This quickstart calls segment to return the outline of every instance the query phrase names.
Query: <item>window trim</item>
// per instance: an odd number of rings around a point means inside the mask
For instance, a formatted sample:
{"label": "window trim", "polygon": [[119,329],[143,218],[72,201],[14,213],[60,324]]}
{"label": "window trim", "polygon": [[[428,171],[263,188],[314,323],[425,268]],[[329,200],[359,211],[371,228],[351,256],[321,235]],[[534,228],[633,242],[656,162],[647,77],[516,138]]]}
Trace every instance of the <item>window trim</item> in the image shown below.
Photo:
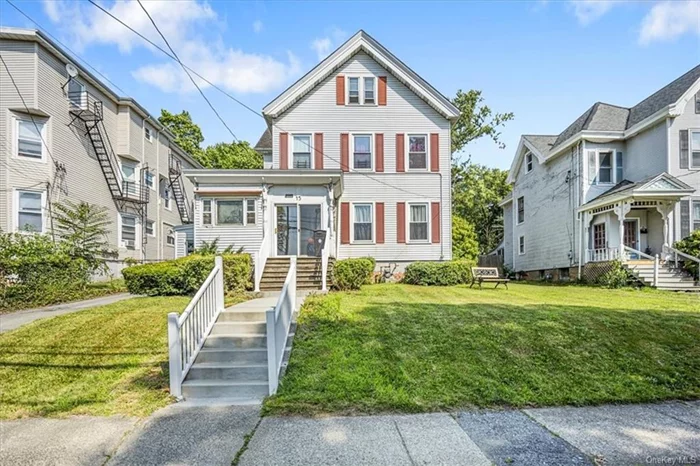
{"label": "window trim", "polygon": [[[149,169],[143,171],[143,182],[145,186],[153,191],[157,190],[156,189],[155,184],[155,174],[153,170]],[[146,180],[147,180],[147,175],[150,174],[151,176],[151,184],[149,187],[149,185]]]}
{"label": "window trim", "polygon": [[[300,132],[298,133],[291,133],[288,144],[288,167],[293,170],[311,170],[315,169],[314,144],[314,140],[313,133],[309,132]],[[308,169],[298,168],[294,168],[294,140],[295,136],[309,136],[309,147],[310,165]]]}
{"label": "window trim", "polygon": [[[525,215],[524,196],[521,196],[516,199],[516,225],[522,225],[525,221]],[[522,200],[523,208],[523,217],[522,221],[519,220],[519,216],[521,200]]]}
{"label": "window trim", "polygon": [[[162,201],[163,208],[169,211],[172,211],[172,192],[169,186],[169,181],[166,177],[162,177],[159,181],[159,188],[160,190],[159,197]],[[164,180],[165,181],[164,185],[162,189],[160,189],[160,180]],[[168,197],[164,196],[167,191],[168,193]]]}
{"label": "window trim", "polygon": [[144,138],[147,142],[152,143],[153,143],[153,132],[149,127],[144,125]]}
{"label": "window trim", "polygon": [[[352,158],[351,165],[353,171],[363,171],[372,172],[375,170],[374,157],[375,157],[374,142],[375,137],[374,133],[351,133],[350,137],[352,144],[350,148],[352,152],[351,154]],[[355,168],[355,138],[364,136],[368,136],[370,139],[369,143],[370,155],[370,168]]]}
{"label": "window trim", "polygon": [[[518,256],[522,256],[526,254],[526,246],[525,235],[519,235],[518,238]],[[522,241],[522,246],[521,243],[521,239]]]}
{"label": "window trim", "polygon": [[[688,168],[691,170],[700,170],[700,165],[693,165],[693,146],[692,141],[693,141],[692,137],[693,133],[700,133],[700,128],[688,128]],[[699,150],[695,152],[700,152]]]}
{"label": "window trim", "polygon": [[[608,248],[609,241],[608,236],[608,229],[607,220],[603,220],[595,223],[591,226],[591,239],[590,237],[591,243],[591,250],[606,249]],[[595,227],[603,225],[603,234],[604,246],[601,248],[597,248],[595,242],[596,237],[595,234]]]}
{"label": "window trim", "polygon": [[[431,220],[431,201],[413,201],[406,203],[407,211],[405,216],[406,218],[406,242],[409,244],[431,244],[431,233],[432,229]],[[410,227],[411,221],[411,205],[423,205],[426,207],[427,229],[427,237],[425,240],[421,239],[416,239],[418,240],[411,239]]]}
{"label": "window trim", "polygon": [[[156,232],[155,234],[156,228],[156,222],[152,220],[148,219],[147,219],[145,227],[146,236],[151,237],[156,237]],[[148,224],[150,223],[153,225],[151,229],[152,229],[152,233],[148,233]]]}
{"label": "window trim", "polygon": [[695,231],[696,230],[695,225],[695,223],[698,223],[698,227],[697,230],[700,230],[700,216],[696,219],[693,214],[694,212],[694,205],[696,204],[700,205],[700,197],[691,197],[690,202],[690,227],[691,232]]}
{"label": "window trim", "polygon": [[[48,119],[42,118],[37,122],[37,117],[28,115],[24,116],[13,114],[13,125],[14,129],[13,140],[13,150],[12,152],[13,158],[25,161],[30,161],[40,163],[48,163],[48,147],[47,130],[49,123]],[[19,154],[19,130],[20,122],[24,122],[33,126],[34,124],[32,119],[33,118],[37,125],[41,125],[40,135],[41,149],[41,157],[38,158]]]}
{"label": "window trim", "polygon": [[[258,223],[257,202],[256,198],[244,198],[244,226],[254,226]],[[248,210],[248,205],[251,201],[254,203],[252,213],[254,216],[254,220],[251,224],[248,219],[248,215],[252,212]]]}
{"label": "window trim", "polygon": [[[13,195],[14,200],[13,213],[13,221],[14,231],[23,234],[34,234],[38,233],[42,234],[46,232],[47,226],[46,203],[46,190],[31,189],[15,188]],[[33,193],[42,195],[40,200],[41,204],[40,213],[41,217],[42,229],[40,232],[21,230],[19,225],[20,203],[20,193]]]}
{"label": "window trim", "polygon": [[[233,197],[212,197],[202,198],[201,202],[202,218],[201,216],[202,226],[206,228],[217,227],[227,228],[228,227],[254,227],[260,224],[259,204],[258,206],[259,197]],[[218,205],[219,201],[243,201],[243,223],[218,223]],[[204,203],[207,201],[211,201],[211,224],[204,224]],[[248,222],[248,204],[249,200],[255,202],[255,207],[253,212],[255,213],[255,223]]]}
{"label": "window trim", "polygon": [[[428,133],[409,133],[405,135],[404,152],[405,150],[405,170],[412,172],[430,172],[430,138]],[[426,152],[425,153],[425,168],[410,168],[410,137],[420,136],[425,137],[426,142],[425,143]]]}
{"label": "window trim", "polygon": [[[617,149],[610,147],[611,148],[586,149],[586,153],[593,151],[596,153],[595,159],[596,163],[595,168],[595,176],[594,180],[588,180],[590,185],[599,186],[613,186],[623,180],[617,180]],[[611,182],[599,182],[600,174],[600,157],[601,153],[607,153],[611,153],[611,164],[610,168],[611,172]],[[624,154],[623,156],[623,177],[624,175]],[[589,164],[588,156],[585,163]],[[591,170],[587,170],[588,173]]]}
{"label": "window trim", "polygon": [[[350,74],[345,76],[345,106],[378,106],[378,76],[372,74],[368,74]],[[374,103],[369,103],[365,102],[365,86],[364,82],[365,78],[373,78],[373,87]],[[350,91],[350,79],[354,79],[358,78],[358,103],[349,103]]]}
{"label": "window trim", "polygon": [[[164,246],[168,247],[175,248],[176,244],[176,238],[175,234],[174,225],[164,222],[162,223],[163,227],[169,227],[169,230],[172,231],[172,234],[165,233],[165,238]],[[168,238],[169,238],[171,237],[173,238],[173,242],[172,244],[168,243]]]}
{"label": "window trim", "polygon": [[[375,200],[370,202],[351,202],[350,205],[351,209],[350,216],[350,244],[375,244],[376,240],[376,204]],[[354,234],[355,230],[355,206],[370,206],[371,214],[371,226],[370,230],[371,234],[371,240],[355,240]]]}
{"label": "window trim", "polygon": [[[118,245],[120,249],[126,249],[135,251],[140,249],[140,233],[139,229],[141,224],[137,215],[126,212],[118,212]],[[130,217],[134,219],[134,248],[132,249],[126,247],[125,242],[123,238],[123,234],[122,230],[123,226],[123,217]]]}
{"label": "window trim", "polygon": [[[214,226],[214,219],[215,199],[211,198],[202,199],[201,218],[201,223],[203,227],[207,227]],[[204,215],[208,213],[210,215],[209,222],[205,223],[204,219]],[[209,201],[209,211],[205,210],[205,203]]]}

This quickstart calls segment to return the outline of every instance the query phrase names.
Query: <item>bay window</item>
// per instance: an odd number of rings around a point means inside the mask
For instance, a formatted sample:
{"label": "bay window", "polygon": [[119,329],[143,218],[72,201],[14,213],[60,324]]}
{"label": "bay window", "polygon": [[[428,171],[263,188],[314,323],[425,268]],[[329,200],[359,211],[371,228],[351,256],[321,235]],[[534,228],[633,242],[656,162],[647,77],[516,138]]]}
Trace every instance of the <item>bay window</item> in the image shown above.
{"label": "bay window", "polygon": [[353,213],[354,217],[353,222],[353,241],[373,241],[373,225],[372,204],[354,204],[354,209]]}
{"label": "bay window", "polygon": [[409,204],[409,239],[412,241],[428,241],[428,204]]}
{"label": "bay window", "polygon": [[427,135],[408,135],[409,142],[408,146],[409,150],[408,155],[409,160],[408,167],[410,169],[427,169]]}
{"label": "bay window", "polygon": [[353,169],[372,169],[372,156],[371,143],[372,137],[369,135],[353,135]]}

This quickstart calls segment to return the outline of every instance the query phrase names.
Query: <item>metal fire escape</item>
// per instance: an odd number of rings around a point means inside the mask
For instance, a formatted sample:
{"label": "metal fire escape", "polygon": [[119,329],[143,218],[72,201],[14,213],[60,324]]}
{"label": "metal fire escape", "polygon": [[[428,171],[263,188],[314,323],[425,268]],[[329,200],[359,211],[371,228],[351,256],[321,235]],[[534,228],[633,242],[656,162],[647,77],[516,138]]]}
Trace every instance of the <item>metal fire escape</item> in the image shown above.
{"label": "metal fire escape", "polygon": [[96,97],[86,91],[76,91],[67,93],[69,111],[72,117],[71,124],[81,121],[84,130],[90,141],[115,204],[120,212],[135,212],[140,219],[142,236],[142,248],[147,240],[146,230],[147,214],[147,208],[149,200],[149,189],[144,182],[146,166],[140,170],[140,181],[124,180],[119,164],[103,122],[103,102]]}
{"label": "metal fire escape", "polygon": [[169,178],[171,190],[183,224],[189,224],[193,222],[192,207],[188,199],[182,176],[182,162],[171,153],[169,155]]}

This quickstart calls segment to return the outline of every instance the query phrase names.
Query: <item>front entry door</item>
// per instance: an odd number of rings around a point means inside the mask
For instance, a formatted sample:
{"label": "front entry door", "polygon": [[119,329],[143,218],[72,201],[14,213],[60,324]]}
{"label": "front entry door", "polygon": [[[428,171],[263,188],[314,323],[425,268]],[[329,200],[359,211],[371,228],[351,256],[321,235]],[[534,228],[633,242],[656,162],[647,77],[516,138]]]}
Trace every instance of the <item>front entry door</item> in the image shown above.
{"label": "front entry door", "polygon": [[276,240],[277,256],[295,256],[299,255],[310,256],[319,256],[314,238],[315,231],[321,230],[322,224],[321,214],[322,210],[320,204],[287,204],[276,206]]}
{"label": "front entry door", "polygon": [[[626,246],[639,251],[639,245],[637,239],[637,220],[624,220],[623,240],[623,244]],[[631,258],[636,259],[636,254],[633,254]]]}

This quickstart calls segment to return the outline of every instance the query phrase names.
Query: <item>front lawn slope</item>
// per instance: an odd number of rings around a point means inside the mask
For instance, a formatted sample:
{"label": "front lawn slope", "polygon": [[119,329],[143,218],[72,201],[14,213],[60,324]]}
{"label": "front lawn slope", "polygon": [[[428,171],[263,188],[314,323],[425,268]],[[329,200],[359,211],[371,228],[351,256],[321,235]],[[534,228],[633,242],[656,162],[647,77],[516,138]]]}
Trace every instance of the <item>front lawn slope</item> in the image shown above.
{"label": "front lawn slope", "polygon": [[338,293],[310,298],[302,309],[289,365],[277,395],[266,400],[265,412],[277,414],[416,412],[476,406],[480,407],[576,405],[700,398],[700,295],[649,291],[607,290],[585,287],[512,284],[510,290],[486,288],[480,290],[463,287],[417,287],[405,285],[372,285],[352,293]]}

